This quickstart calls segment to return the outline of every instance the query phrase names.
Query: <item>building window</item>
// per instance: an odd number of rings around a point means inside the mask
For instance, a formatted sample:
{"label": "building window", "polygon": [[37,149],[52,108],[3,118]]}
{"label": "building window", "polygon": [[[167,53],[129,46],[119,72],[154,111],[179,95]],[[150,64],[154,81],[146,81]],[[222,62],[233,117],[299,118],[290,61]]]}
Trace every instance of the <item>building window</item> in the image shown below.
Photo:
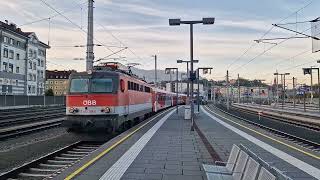
{"label": "building window", "polygon": [[9,43],[9,38],[5,36],[4,37],[4,41],[5,43]]}
{"label": "building window", "polygon": [[36,70],[36,63],[34,61],[33,66],[33,70]]}
{"label": "building window", "polygon": [[32,81],[32,74],[29,74],[28,78],[29,76],[28,80],[31,81]]}
{"label": "building window", "polygon": [[8,93],[12,93],[12,85],[8,85]]}
{"label": "building window", "polygon": [[14,39],[10,38],[10,44],[13,45],[14,43]]}
{"label": "building window", "polygon": [[30,48],[29,53],[29,57],[32,57],[33,56],[33,52]]}
{"label": "building window", "polygon": [[17,41],[17,46],[20,47],[21,47],[21,42],[19,41]]}
{"label": "building window", "polygon": [[32,86],[28,85],[28,93],[31,93],[31,87]]}
{"label": "building window", "polygon": [[44,77],[43,74],[44,76],[42,69],[40,72],[41,77],[44,78]]}
{"label": "building window", "polygon": [[35,49],[33,53],[35,58],[37,58],[37,53]]}
{"label": "building window", "polygon": [[9,52],[9,58],[12,59],[14,58],[14,52],[15,51],[11,50]]}
{"label": "building window", "polygon": [[7,65],[7,63],[5,62],[3,62],[3,71],[5,71],[6,72],[8,68]]}
{"label": "building window", "polygon": [[32,86],[32,92],[34,95],[35,91],[35,86]]}
{"label": "building window", "polygon": [[37,75],[33,74],[33,81],[36,81],[36,76]]}
{"label": "building window", "polygon": [[10,63],[9,66],[9,72],[13,73],[13,64]]}
{"label": "building window", "polygon": [[18,52],[16,55],[16,60],[20,60],[20,54]]}
{"label": "building window", "polygon": [[32,63],[33,62],[29,61],[29,69],[32,69]]}
{"label": "building window", "polygon": [[3,57],[8,58],[8,49],[4,48],[4,52]]}
{"label": "building window", "polygon": [[37,63],[39,64],[36,65],[40,66],[40,59],[37,59]]}
{"label": "building window", "polygon": [[41,60],[41,67],[44,67],[44,62],[45,61]]}
{"label": "building window", "polygon": [[18,86],[18,80],[16,80],[16,86]]}
{"label": "building window", "polygon": [[16,67],[16,73],[19,73],[19,67]]}

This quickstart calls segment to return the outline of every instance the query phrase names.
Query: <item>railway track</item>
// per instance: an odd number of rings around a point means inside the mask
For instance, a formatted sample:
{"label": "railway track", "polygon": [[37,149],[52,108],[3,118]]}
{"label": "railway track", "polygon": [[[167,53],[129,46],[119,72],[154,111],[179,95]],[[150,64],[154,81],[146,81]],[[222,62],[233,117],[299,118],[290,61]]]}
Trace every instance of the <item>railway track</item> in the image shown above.
{"label": "railway track", "polygon": [[71,166],[79,161],[94,151],[105,142],[88,142],[80,141],[73,144],[67,146],[51,153],[34,160],[19,167],[13,169],[7,172],[0,174],[0,179],[3,180],[28,179],[29,180],[31,179],[33,180],[48,179],[54,176],[60,172]]}
{"label": "railway track", "polygon": [[[263,117],[274,119],[280,121],[287,123],[297,125],[295,126],[303,127],[317,131],[320,131],[320,126],[317,124],[305,122],[303,122],[291,119],[288,119],[275,115],[263,113],[264,110],[262,108],[261,111],[260,116]],[[232,107],[232,108],[244,113],[249,114],[256,116],[259,109],[257,109],[257,111],[253,111],[246,109],[240,108],[233,106]],[[296,116],[300,117],[304,117],[308,118],[313,116],[307,116],[299,114],[293,114]],[[285,113],[280,113],[283,114]],[[266,109],[265,111],[267,111]],[[289,112],[288,114],[290,114]]]}
{"label": "railway track", "polygon": [[30,133],[51,128],[60,126],[64,119],[65,113],[65,108],[62,106],[54,107],[36,108],[31,108],[10,110],[8,111],[4,110],[0,111],[0,140],[2,140],[13,137]]}
{"label": "railway track", "polygon": [[38,108],[24,109],[12,111],[6,111],[4,110],[0,111],[0,127],[6,127],[14,125],[27,123],[30,122],[40,121],[55,118],[61,117],[65,115],[65,107],[61,106],[57,107],[53,106],[54,107]]}
{"label": "railway track", "polygon": [[[295,124],[290,124],[288,121],[286,122],[279,121],[278,119],[274,119],[274,117],[268,117],[267,116],[268,120],[263,120],[262,117],[259,121],[257,114],[256,113],[254,114],[243,111],[240,112],[233,108],[229,111],[227,111],[225,107],[221,106],[218,107],[216,106],[211,105],[206,107],[209,108],[215,109],[221,112],[245,122],[258,127],[274,134],[279,137],[286,139],[300,146],[316,152],[320,152],[320,143],[319,130],[311,129],[307,129],[307,127],[301,127],[299,128],[303,128],[300,133],[296,133],[294,134],[292,130],[295,128],[299,127]],[[250,115],[251,116],[242,117],[244,116],[240,114],[243,113],[247,113]],[[274,121],[269,121],[273,118]]]}

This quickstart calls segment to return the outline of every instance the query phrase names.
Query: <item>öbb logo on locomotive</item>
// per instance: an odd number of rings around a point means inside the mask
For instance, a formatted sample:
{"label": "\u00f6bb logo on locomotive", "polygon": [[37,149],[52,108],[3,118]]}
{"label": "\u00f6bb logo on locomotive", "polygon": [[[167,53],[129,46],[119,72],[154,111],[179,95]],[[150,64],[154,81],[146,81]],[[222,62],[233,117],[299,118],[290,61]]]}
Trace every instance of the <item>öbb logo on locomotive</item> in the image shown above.
{"label": "\u00f6bb logo on locomotive", "polygon": [[97,100],[83,100],[83,105],[88,106],[95,106],[97,104],[96,101]]}

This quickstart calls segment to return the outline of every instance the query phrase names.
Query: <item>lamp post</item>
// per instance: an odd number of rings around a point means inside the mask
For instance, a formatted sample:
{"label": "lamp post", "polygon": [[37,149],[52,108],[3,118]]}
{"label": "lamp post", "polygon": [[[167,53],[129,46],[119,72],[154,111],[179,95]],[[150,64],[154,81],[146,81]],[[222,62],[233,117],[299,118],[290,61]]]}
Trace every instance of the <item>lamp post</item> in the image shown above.
{"label": "lamp post", "polygon": [[[280,73],[277,72],[273,74],[276,75],[277,75],[277,87],[278,85],[278,76],[279,74],[282,80],[282,90],[283,94],[282,101],[282,108],[283,110],[285,96],[286,92],[285,85],[285,77],[286,75],[290,75],[290,73]],[[278,87],[276,88],[278,89]],[[277,91],[278,94],[278,90]]]}
{"label": "lamp post", "polygon": [[190,27],[190,58],[191,70],[189,78],[190,78],[191,84],[191,98],[190,100],[189,98],[189,103],[191,99],[191,117],[192,122],[191,131],[195,130],[194,129],[194,111],[193,92],[193,84],[196,77],[195,76],[193,66],[194,59],[193,58],[193,25],[195,24],[199,24],[201,23],[205,25],[214,24],[215,20],[215,18],[203,18],[202,20],[194,21],[181,21],[181,19],[169,19],[169,25],[172,26],[179,26],[182,24],[188,24]]}
{"label": "lamp post", "polygon": [[[305,74],[310,74],[311,76],[311,93],[312,91],[312,70],[317,70],[318,74],[318,91],[319,107],[319,112],[320,110],[320,72],[319,68],[314,68],[312,65],[311,68],[303,68],[303,72],[305,76]],[[317,63],[320,63],[320,60],[318,60]]]}
{"label": "lamp post", "polygon": [[157,86],[157,55],[153,55],[152,57],[154,57],[155,67],[155,82],[154,83],[156,88]]}
{"label": "lamp post", "polygon": [[214,68],[203,67],[202,68],[198,68],[197,71],[198,78],[197,79],[197,98],[198,112],[200,112],[200,100],[199,96],[200,92],[199,87],[200,75],[199,70],[203,70],[203,74],[207,74],[209,72],[211,75],[211,70]]}
{"label": "lamp post", "polygon": [[[189,88],[190,90],[189,85],[189,63],[191,63],[191,61],[177,60],[177,63],[186,63],[187,65],[187,79],[188,77],[187,86],[187,96],[189,99],[190,93]],[[193,63],[197,63],[200,61],[198,60],[193,60]]]}
{"label": "lamp post", "polygon": [[[319,67],[318,70],[318,98],[319,108],[319,112],[320,110],[320,76]],[[320,60],[317,60],[317,63],[320,63]]]}
{"label": "lamp post", "polygon": [[170,74],[169,73],[171,74],[171,70],[176,70],[176,113],[178,113],[178,68],[166,68],[165,71],[166,74]]}

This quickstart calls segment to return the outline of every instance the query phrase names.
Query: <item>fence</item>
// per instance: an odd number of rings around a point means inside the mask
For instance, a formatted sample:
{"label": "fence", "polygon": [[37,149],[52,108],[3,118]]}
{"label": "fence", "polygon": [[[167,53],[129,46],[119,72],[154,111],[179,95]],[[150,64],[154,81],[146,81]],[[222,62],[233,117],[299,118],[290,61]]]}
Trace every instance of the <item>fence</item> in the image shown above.
{"label": "fence", "polygon": [[17,95],[0,95],[0,107],[20,106],[28,106],[45,105],[43,106],[52,105],[65,105],[65,96],[35,96]]}

